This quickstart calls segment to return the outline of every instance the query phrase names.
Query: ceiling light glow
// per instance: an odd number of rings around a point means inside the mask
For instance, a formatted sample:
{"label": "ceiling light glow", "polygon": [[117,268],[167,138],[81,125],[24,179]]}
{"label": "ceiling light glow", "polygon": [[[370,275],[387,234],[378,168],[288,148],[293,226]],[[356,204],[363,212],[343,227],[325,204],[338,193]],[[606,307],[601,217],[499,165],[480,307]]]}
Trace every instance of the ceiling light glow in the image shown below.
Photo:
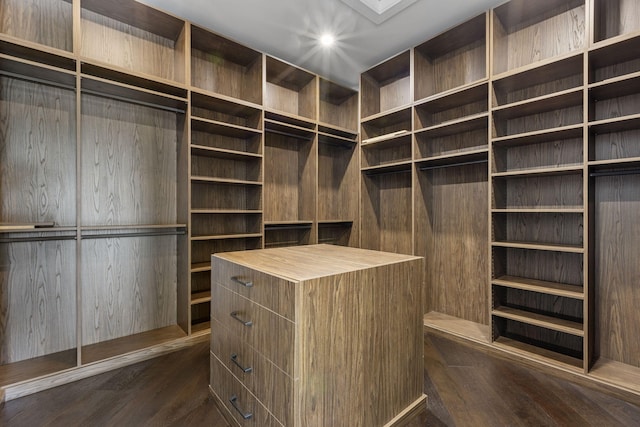
{"label": "ceiling light glow", "polygon": [[323,47],[329,47],[333,45],[335,41],[335,39],[333,35],[328,33],[324,33],[320,38],[320,41]]}

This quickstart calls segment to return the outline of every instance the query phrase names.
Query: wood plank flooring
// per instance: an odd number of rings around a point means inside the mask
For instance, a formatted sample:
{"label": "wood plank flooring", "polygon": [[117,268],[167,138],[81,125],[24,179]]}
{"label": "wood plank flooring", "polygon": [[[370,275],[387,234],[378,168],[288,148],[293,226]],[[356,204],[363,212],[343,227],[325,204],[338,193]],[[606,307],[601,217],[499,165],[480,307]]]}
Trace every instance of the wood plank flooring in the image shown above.
{"label": "wood plank flooring", "polygon": [[[590,387],[585,387],[502,358],[478,348],[469,346],[435,335],[425,334],[425,391],[428,396],[428,408],[409,427],[434,426],[581,426],[640,426],[640,407]],[[0,425],[9,427],[18,426],[201,426],[224,427],[228,426],[208,394],[208,343],[201,343],[185,350],[5,403],[0,410]]]}

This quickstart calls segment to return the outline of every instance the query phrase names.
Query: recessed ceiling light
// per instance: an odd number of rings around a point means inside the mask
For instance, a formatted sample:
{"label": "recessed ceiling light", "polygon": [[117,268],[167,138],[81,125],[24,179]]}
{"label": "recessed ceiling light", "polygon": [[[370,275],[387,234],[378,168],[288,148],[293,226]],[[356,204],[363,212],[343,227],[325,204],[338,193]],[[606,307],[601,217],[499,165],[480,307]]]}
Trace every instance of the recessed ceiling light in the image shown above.
{"label": "recessed ceiling light", "polygon": [[320,41],[323,47],[329,47],[333,45],[335,41],[335,39],[333,35],[329,33],[325,33],[320,37]]}

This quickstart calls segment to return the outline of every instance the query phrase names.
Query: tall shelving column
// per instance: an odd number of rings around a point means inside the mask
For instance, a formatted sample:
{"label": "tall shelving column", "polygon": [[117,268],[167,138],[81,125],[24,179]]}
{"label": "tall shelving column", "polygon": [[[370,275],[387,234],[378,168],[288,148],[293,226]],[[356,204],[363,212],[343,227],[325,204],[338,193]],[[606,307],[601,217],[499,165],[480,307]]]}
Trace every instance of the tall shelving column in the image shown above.
{"label": "tall shelving column", "polygon": [[452,28],[414,48],[414,61],[415,101],[413,109],[413,135],[414,185],[415,191],[414,216],[415,254],[425,257],[425,281],[424,324],[430,328],[485,343],[490,341],[487,276],[489,267],[487,256],[488,222],[487,210],[488,196],[488,139],[489,127],[488,86],[488,14],[484,13]]}
{"label": "tall shelving column", "polygon": [[411,51],[405,51],[361,74],[360,92],[361,118],[360,168],[361,172],[361,227],[360,244],[361,248],[409,254],[413,254],[412,147],[412,126]]}
{"label": "tall shelving column", "polygon": [[[584,1],[529,2],[514,0],[493,10],[493,69],[491,93],[492,136],[491,141],[491,192],[492,324],[494,344],[511,352],[578,372],[584,372],[584,341],[587,321],[584,308],[586,252],[583,231],[586,200],[583,176],[583,55],[586,45],[585,23],[587,14]],[[547,43],[546,34],[553,38],[553,43]]]}
{"label": "tall shelving column", "polygon": [[636,280],[640,276],[638,243],[640,226],[639,216],[640,182],[640,62],[638,55],[640,47],[640,3],[632,1],[595,0],[593,4],[593,21],[592,45],[588,53],[588,138],[585,149],[588,153],[589,187],[589,243],[591,255],[589,271],[589,294],[592,301],[593,318],[591,322],[592,357],[590,375],[604,381],[614,381],[619,387],[640,394],[640,340],[637,332],[640,322],[637,306],[640,299],[640,289]]}
{"label": "tall shelving column", "polygon": [[273,247],[312,244],[317,243],[317,221],[316,217],[317,189],[317,118],[318,76],[267,55],[265,62],[265,118],[264,221],[265,247]]}
{"label": "tall shelving column", "polygon": [[262,192],[263,168],[262,54],[254,50],[192,25],[191,30],[191,133],[189,167],[190,183],[190,248],[189,327],[192,334],[210,329],[211,270],[210,259],[211,253],[261,248],[263,244]]}

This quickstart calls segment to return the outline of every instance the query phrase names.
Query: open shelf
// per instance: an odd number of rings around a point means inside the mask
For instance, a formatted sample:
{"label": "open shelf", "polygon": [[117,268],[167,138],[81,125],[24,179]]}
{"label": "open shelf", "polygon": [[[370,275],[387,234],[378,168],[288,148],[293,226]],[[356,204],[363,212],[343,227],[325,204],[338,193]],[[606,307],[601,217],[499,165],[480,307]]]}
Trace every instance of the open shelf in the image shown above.
{"label": "open shelf", "polygon": [[601,357],[599,357],[590,369],[589,374],[591,376],[607,383],[611,383],[612,382],[618,386],[637,394],[640,392],[640,367],[630,365]]}
{"label": "open shelf", "polygon": [[36,7],[30,2],[22,0],[4,0],[2,7],[2,18],[0,22],[0,33],[18,39],[60,50],[69,52],[73,52],[73,9],[72,2],[68,0],[39,0]]}
{"label": "open shelf", "polygon": [[185,84],[185,65],[186,38],[184,21],[133,0],[116,0],[107,2],[100,0],[83,0],[81,4],[81,34],[80,55],[97,63],[102,63],[114,68],[129,72],[134,75],[153,78]]}
{"label": "open shelf", "polygon": [[319,122],[352,131],[357,134],[358,124],[358,91],[342,86],[322,78],[319,78]]}
{"label": "open shelf", "polygon": [[572,335],[580,336],[580,337],[584,336],[583,324],[581,323],[527,311],[506,307],[500,306],[492,310],[492,315],[525,323],[557,331]]}
{"label": "open shelf", "polygon": [[637,116],[640,112],[640,71],[632,74],[622,76],[606,80],[589,85],[589,94],[591,114],[590,121],[596,121],[629,116]]}
{"label": "open shelf", "polygon": [[[76,84],[70,76],[75,77],[76,61],[72,55],[61,52],[42,51],[32,47],[3,40],[0,35],[0,68],[4,74],[15,74],[23,76],[48,80],[71,86]],[[56,78],[50,79],[49,74],[49,70],[53,71],[52,75],[59,75],[60,71],[64,70],[69,72],[68,76],[63,83]]]}
{"label": "open shelf", "polygon": [[211,209],[228,210],[232,209],[243,210],[261,210],[262,206],[262,193],[261,183],[253,182],[239,182],[216,180],[217,181],[204,180],[200,180],[192,178],[191,186],[192,192],[192,209]]}
{"label": "open shelf", "polygon": [[470,84],[487,78],[487,14],[481,14],[421,44],[414,49],[414,59],[415,101],[443,92]]}
{"label": "open shelf", "polygon": [[357,247],[358,243],[357,235],[358,237],[357,227],[355,226],[353,221],[341,220],[336,220],[332,221],[324,221],[318,222],[318,244],[328,244]]}
{"label": "open shelf", "polygon": [[223,252],[249,250],[258,249],[262,248],[262,241],[263,237],[261,233],[260,235],[240,236],[233,236],[226,239],[216,239],[194,240],[191,243],[191,248],[192,290],[198,289],[194,287],[194,273],[199,274],[203,274],[208,277],[203,284],[202,289],[209,289],[210,283],[210,275],[211,255],[216,253]]}
{"label": "open shelf", "polygon": [[530,213],[513,213],[493,213],[493,232],[495,244],[512,243],[521,243],[529,244],[533,242],[547,246],[556,246],[583,247],[582,231],[584,227],[583,215],[579,213],[546,213],[542,212]]}
{"label": "open shelf", "polygon": [[[424,313],[434,312],[457,320],[451,327],[461,322],[468,327],[472,338],[479,339],[474,335],[480,327],[489,335],[490,323],[488,304],[489,298],[486,280],[490,266],[487,249],[488,243],[488,170],[485,149],[483,162],[477,163],[470,161],[458,165],[423,162],[416,163],[416,174],[414,180],[414,254],[425,258],[425,281],[428,285],[425,289]],[[452,161],[448,158],[441,161]],[[465,331],[457,331],[458,335]]]}
{"label": "open shelf", "polygon": [[559,296],[576,299],[584,299],[585,294],[582,286],[532,279],[507,275],[503,275],[491,280],[493,285],[525,290],[546,294]]}
{"label": "open shelf", "polygon": [[496,347],[501,348],[512,354],[547,365],[558,367],[576,373],[583,373],[583,362],[581,358],[571,356],[553,350],[549,350],[536,345],[528,344],[517,339],[507,338],[509,337],[501,336],[492,342]]}
{"label": "open shelf", "polygon": [[582,170],[564,174],[557,174],[533,176],[523,175],[517,176],[493,177],[493,185],[492,208],[499,209],[518,209],[535,208],[544,209],[567,208],[583,208],[583,183]]}
{"label": "open shelf", "polygon": [[315,229],[313,221],[265,221],[265,248],[305,245],[311,244],[315,241],[314,232]]}
{"label": "open shelf", "polygon": [[584,0],[550,0],[542,2],[534,2],[527,0],[512,0],[493,9],[493,44],[494,48],[493,59],[493,71],[494,75],[517,69],[547,59],[552,58],[583,49],[587,45],[586,24],[588,13],[586,9]]}
{"label": "open shelf", "polygon": [[361,168],[364,169],[392,164],[405,161],[410,161],[412,156],[411,151],[411,134],[407,133],[400,136],[371,143],[361,143]]}
{"label": "open shelf", "polygon": [[191,25],[191,84],[195,87],[217,94],[223,95],[257,104],[262,104],[262,54],[256,51],[194,25]]}
{"label": "open shelf", "polygon": [[173,325],[126,336],[94,344],[84,345],[81,350],[82,358],[82,364],[88,364],[107,359],[124,354],[140,350],[183,338],[185,336],[185,332],[177,326]]}
{"label": "open shelf", "polygon": [[434,127],[452,122],[457,123],[464,119],[474,118],[479,115],[488,111],[488,84],[485,83],[471,86],[459,91],[436,97],[428,98],[422,102],[415,105],[414,109],[415,113],[415,122],[414,126],[416,130]]}
{"label": "open shelf", "polygon": [[594,42],[597,42],[631,33],[636,33],[640,28],[640,6],[636,1],[630,0],[594,0]]}
{"label": "open shelf", "polygon": [[410,51],[406,51],[370,69],[361,75],[360,95],[361,103],[361,118],[365,118],[384,113],[401,107],[408,106],[412,100],[410,81]]}
{"label": "open shelf", "polygon": [[0,387],[18,383],[36,378],[45,376],[67,370],[77,366],[77,348],[71,348],[71,349],[54,353],[17,362],[9,363],[4,362],[0,364]]}
{"label": "open shelf", "polygon": [[[634,34],[622,40],[614,42],[601,43],[589,50],[588,54],[589,74],[589,83],[595,83],[626,75],[635,73],[640,71],[640,59],[637,55],[637,50],[640,49],[640,35]],[[613,4],[617,0],[612,0]]]}
{"label": "open shelf", "polygon": [[215,95],[195,90],[191,90],[191,113],[192,117],[233,125],[258,131],[262,130],[262,110],[257,106],[248,103],[242,102],[220,95]]}
{"label": "open shelf", "polygon": [[192,213],[191,226],[191,233],[192,239],[210,238],[214,238],[222,236],[238,235],[243,236],[261,234],[262,216],[260,213],[247,213],[243,214],[231,213],[197,214]]}
{"label": "open shelf", "polygon": [[286,113],[313,121],[317,120],[316,101],[318,95],[317,90],[317,77],[313,74],[269,56],[266,57],[266,76],[265,97],[264,104],[265,108]]}

